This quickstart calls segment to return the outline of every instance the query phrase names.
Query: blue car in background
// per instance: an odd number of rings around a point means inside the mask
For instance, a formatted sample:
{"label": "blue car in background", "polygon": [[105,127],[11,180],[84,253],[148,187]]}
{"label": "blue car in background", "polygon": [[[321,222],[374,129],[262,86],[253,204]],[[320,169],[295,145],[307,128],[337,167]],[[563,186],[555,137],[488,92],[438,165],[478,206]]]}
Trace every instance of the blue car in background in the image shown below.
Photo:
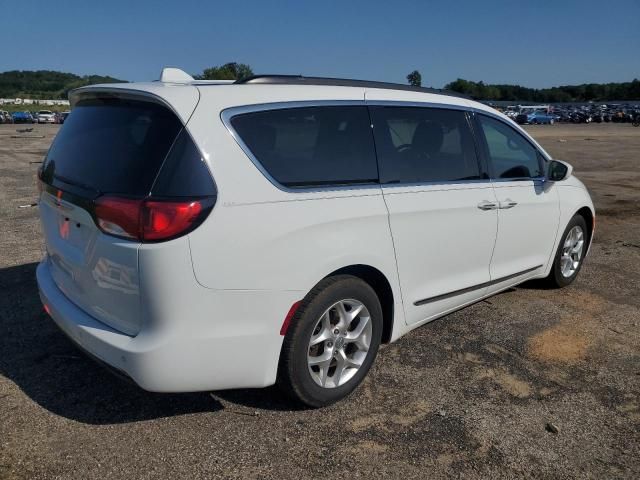
{"label": "blue car in background", "polygon": [[14,112],[12,116],[14,124],[22,123],[23,124],[27,123],[31,124],[35,123],[35,119],[33,117],[30,112]]}
{"label": "blue car in background", "polygon": [[558,116],[552,114],[548,114],[540,111],[535,111],[527,115],[527,123],[532,124],[554,124]]}

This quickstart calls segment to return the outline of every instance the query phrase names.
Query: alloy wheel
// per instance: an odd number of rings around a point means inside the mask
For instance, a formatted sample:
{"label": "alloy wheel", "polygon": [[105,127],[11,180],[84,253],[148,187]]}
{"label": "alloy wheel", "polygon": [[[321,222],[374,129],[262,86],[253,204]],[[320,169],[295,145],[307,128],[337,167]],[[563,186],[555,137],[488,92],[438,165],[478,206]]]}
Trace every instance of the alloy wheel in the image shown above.
{"label": "alloy wheel", "polygon": [[582,228],[576,225],[570,230],[565,239],[560,260],[561,273],[566,278],[573,276],[579,267],[583,252],[584,246],[584,232]]}
{"label": "alloy wheel", "polygon": [[367,357],[371,343],[372,333],[372,323],[370,313],[363,303],[354,299],[345,299],[337,302],[327,309],[319,318],[313,330],[309,343],[307,356],[309,373],[316,384],[324,388],[334,388],[344,385],[357,373]]}

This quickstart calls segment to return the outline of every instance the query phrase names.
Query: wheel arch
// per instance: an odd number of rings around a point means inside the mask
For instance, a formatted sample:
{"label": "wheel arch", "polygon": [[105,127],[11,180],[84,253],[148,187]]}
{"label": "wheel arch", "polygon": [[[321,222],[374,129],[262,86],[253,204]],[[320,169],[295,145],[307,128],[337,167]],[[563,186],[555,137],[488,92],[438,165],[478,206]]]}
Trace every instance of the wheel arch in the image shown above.
{"label": "wheel arch", "polygon": [[590,248],[594,232],[595,222],[595,216],[593,211],[587,206],[583,206],[575,212],[574,216],[579,215],[584,218],[587,225],[587,231],[588,239],[587,252],[589,248]]}
{"label": "wheel arch", "polygon": [[383,313],[383,322],[382,343],[389,343],[392,337],[394,322],[394,300],[393,291],[390,283],[386,276],[378,269],[372,266],[363,264],[356,264],[343,267],[332,272],[324,278],[339,275],[351,275],[359,278],[371,286],[374,290],[380,301]]}

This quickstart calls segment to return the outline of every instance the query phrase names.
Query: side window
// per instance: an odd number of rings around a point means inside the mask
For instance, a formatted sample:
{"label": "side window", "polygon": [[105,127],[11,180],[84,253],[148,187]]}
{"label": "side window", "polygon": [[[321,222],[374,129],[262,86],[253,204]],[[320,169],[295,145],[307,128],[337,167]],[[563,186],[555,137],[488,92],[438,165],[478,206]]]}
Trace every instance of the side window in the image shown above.
{"label": "side window", "polygon": [[289,187],[378,183],[378,170],[369,116],[366,106],[329,106],[283,109],[248,113],[235,116],[231,121],[233,127],[266,171],[278,182]]}
{"label": "side window", "polygon": [[532,178],[544,175],[540,165],[537,150],[524,137],[509,126],[498,120],[482,115],[477,115],[485,137],[494,177],[502,179],[517,178]]}
{"label": "side window", "polygon": [[412,183],[458,181],[481,178],[473,139],[464,111],[418,107],[372,107],[376,148],[380,164],[380,174],[382,183]]}

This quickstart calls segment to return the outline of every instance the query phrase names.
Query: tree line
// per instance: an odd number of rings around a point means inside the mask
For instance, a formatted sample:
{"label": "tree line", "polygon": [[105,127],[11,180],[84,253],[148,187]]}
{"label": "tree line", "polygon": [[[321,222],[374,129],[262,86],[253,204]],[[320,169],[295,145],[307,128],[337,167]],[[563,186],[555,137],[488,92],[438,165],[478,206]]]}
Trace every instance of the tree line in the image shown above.
{"label": "tree line", "polygon": [[70,90],[83,86],[100,83],[111,83],[124,81],[108,76],[93,75],[81,76],[70,73],[46,70],[37,71],[14,71],[0,72],[0,98],[60,99],[66,99]]}
{"label": "tree line", "polygon": [[516,85],[492,84],[485,84],[481,81],[477,82],[462,79],[458,79],[443,88],[467,95],[474,99],[481,100],[508,101],[521,101],[543,103],[566,102],[578,102],[624,100],[640,100],[640,80],[636,79],[630,82],[598,84],[594,83],[577,85],[571,85],[539,89],[529,88]]}
{"label": "tree line", "polygon": [[[630,82],[597,84],[595,83],[538,89],[525,87],[519,85],[489,84],[462,79],[458,79],[447,84],[444,89],[464,94],[476,100],[553,103],[551,102],[577,102],[623,100],[640,100],[640,80],[636,79]],[[99,83],[124,82],[113,77],[96,75],[80,76],[74,74],[47,70],[38,71],[16,71],[0,72],[0,98],[66,99],[69,91],[82,86]],[[250,77],[254,74],[252,68],[246,64],[231,62],[225,64],[204,69],[202,73],[194,75],[195,79],[234,80]],[[415,70],[406,76],[409,85],[422,86],[422,76],[419,71]]]}

